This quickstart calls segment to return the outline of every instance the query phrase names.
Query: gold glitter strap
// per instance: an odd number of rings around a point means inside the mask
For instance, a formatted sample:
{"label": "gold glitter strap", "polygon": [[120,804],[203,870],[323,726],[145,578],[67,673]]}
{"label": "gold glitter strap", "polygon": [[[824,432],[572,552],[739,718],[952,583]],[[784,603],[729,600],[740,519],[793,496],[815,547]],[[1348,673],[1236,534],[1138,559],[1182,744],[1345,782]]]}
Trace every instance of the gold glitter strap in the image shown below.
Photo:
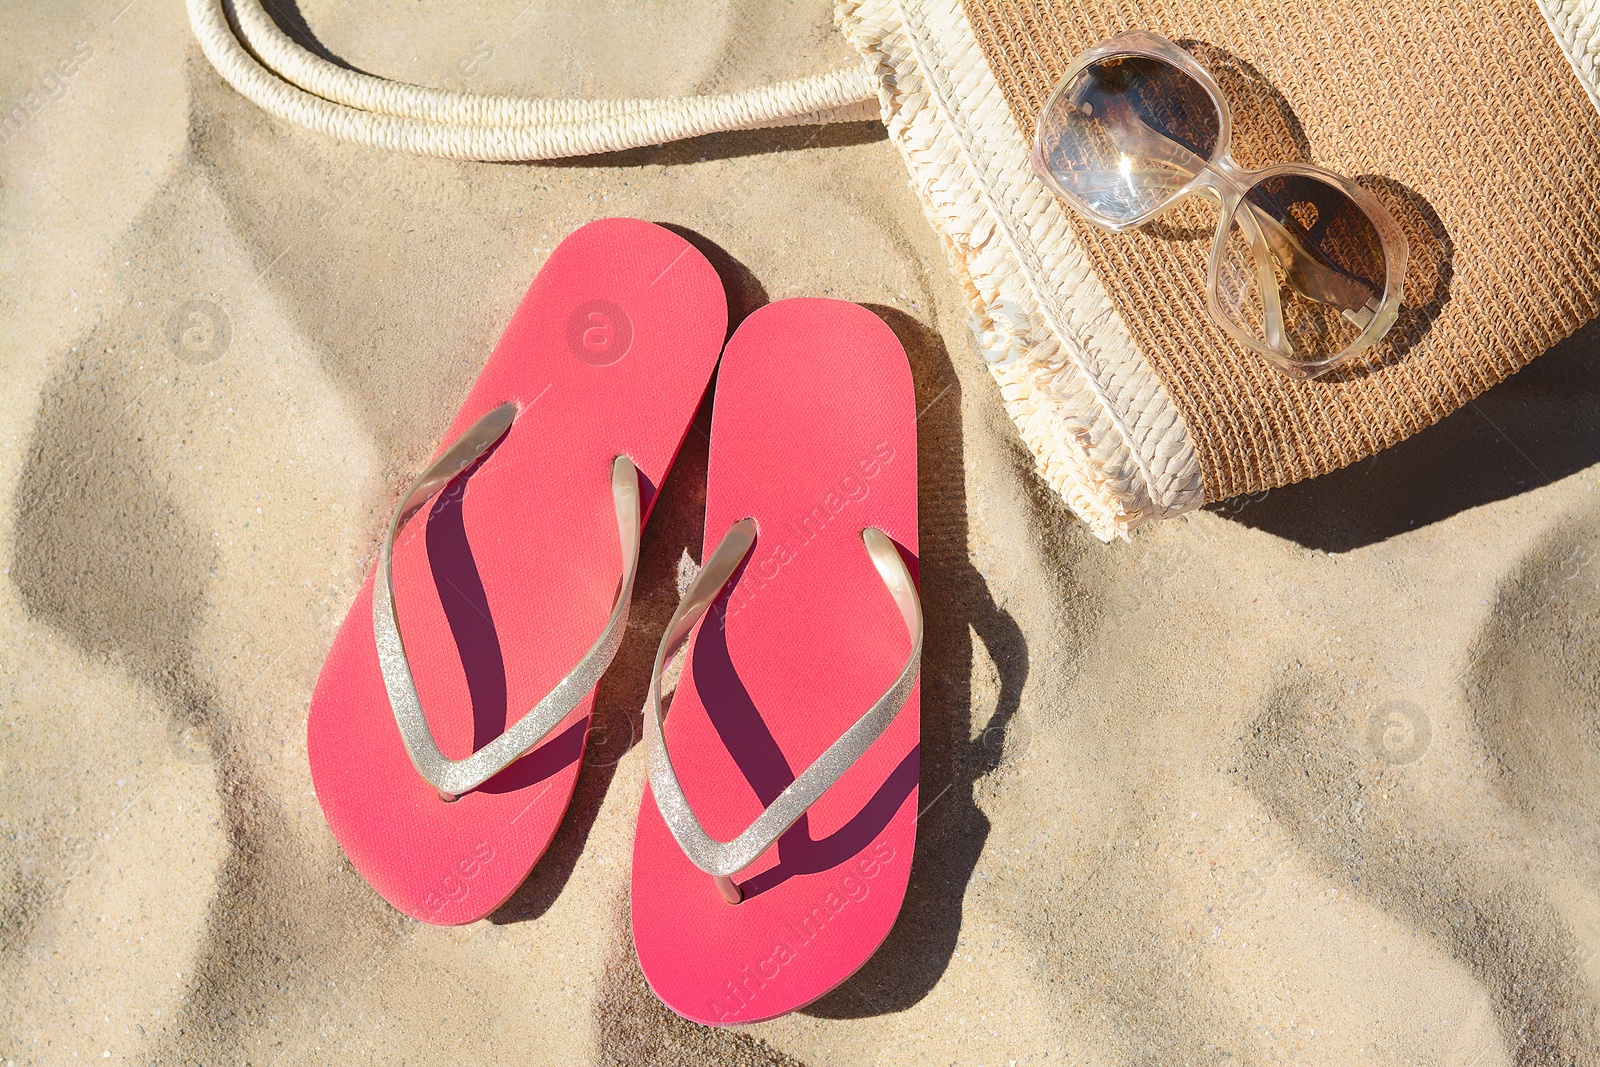
{"label": "gold glitter strap", "polygon": [[712,876],[728,903],[738,903],[743,896],[731,877],[754,862],[822,796],[887,728],[907,702],[919,671],[923,634],[921,606],[912,578],[893,541],[878,528],[863,529],[862,542],[904,619],[912,646],[906,664],[893,685],[774,800],[740,835],[726,843],[711,839],[692,810],[678,780],[664,739],[661,680],[666,663],[682,648],[697,621],[705,614],[755,542],[756,523],[747,517],[733,525],[703,567],[678,607],[658,648],[644,718],[648,750],[648,770],[652,795],[670,831],[691,862]]}
{"label": "gold glitter strap", "polygon": [[641,521],[640,493],[636,468],[626,456],[618,456],[612,465],[611,481],[624,569],[615,604],[603,632],[575,667],[546,696],[501,735],[465,759],[450,760],[442,754],[422,710],[405,650],[393,601],[392,552],[399,530],[428,500],[508,433],[517,412],[515,403],[505,403],[486,414],[417,477],[392,519],[382,549],[373,594],[373,625],[381,672],[401,738],[418,773],[450,801],[478,786],[539,744],[596,685],[622,643],[638,562]]}

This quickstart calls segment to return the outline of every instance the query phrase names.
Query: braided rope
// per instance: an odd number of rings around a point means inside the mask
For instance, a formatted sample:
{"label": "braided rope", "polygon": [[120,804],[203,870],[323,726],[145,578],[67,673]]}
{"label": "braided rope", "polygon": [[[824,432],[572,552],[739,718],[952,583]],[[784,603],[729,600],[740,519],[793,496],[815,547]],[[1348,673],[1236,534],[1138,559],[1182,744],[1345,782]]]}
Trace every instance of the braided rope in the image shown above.
{"label": "braided rope", "polygon": [[743,91],[696,97],[600,101],[525,98],[436,90],[387,80],[337,66],[307,52],[278,28],[256,0],[233,0],[242,42],[229,24],[221,0],[186,0],[191,26],[208,60],[234,89],[276,117],[334,137],[374,147],[448,158],[487,161],[543,160],[623,150],[731,130],[879,118],[877,87],[866,65]]}

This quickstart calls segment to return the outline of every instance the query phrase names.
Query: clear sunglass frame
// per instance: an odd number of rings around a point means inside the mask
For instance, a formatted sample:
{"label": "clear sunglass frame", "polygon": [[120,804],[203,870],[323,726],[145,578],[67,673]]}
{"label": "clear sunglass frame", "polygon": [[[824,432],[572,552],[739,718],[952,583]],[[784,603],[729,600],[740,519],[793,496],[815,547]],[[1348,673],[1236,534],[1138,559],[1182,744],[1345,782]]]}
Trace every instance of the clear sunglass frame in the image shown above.
{"label": "clear sunglass frame", "polygon": [[[1033,168],[1052,193],[1097,227],[1113,232],[1125,232],[1143,226],[1192,195],[1203,195],[1221,209],[1207,269],[1206,300],[1208,314],[1229,336],[1293,379],[1316,379],[1381,341],[1396,321],[1403,299],[1403,283],[1409,248],[1404,232],[1386,208],[1369,192],[1340,175],[1308,164],[1287,162],[1256,170],[1241,168],[1231,154],[1232,113],[1228,98],[1209,71],[1185,50],[1158,34],[1140,29],[1106,40],[1082,53],[1060,79],[1038,113],[1031,157]],[[1237,222],[1243,233],[1258,232],[1262,224],[1245,198],[1259,183],[1285,175],[1304,176],[1326,184],[1349,198],[1372,223],[1381,244],[1385,268],[1384,291],[1365,326],[1348,346],[1324,358],[1298,358],[1277,323],[1277,346],[1242,329],[1224,312],[1218,284],[1229,236]],[[1218,115],[1217,140],[1204,164],[1189,182],[1151,208],[1120,219],[1103,214],[1065,185],[1050,165],[1045,143],[1046,117],[1088,68],[1118,57],[1142,57],[1165,63],[1191,78],[1207,94]],[[1270,272],[1277,258],[1260,240],[1252,242],[1252,255]],[[1269,339],[1273,336],[1272,315],[1281,316],[1276,293],[1268,297],[1263,286],[1262,300],[1277,310],[1266,310]]]}

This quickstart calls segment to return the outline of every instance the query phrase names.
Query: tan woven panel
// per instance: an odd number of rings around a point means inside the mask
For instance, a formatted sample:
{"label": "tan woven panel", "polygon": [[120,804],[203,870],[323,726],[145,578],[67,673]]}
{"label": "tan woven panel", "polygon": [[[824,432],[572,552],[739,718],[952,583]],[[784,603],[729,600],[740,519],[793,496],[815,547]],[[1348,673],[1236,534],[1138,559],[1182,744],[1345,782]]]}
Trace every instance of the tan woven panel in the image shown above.
{"label": "tan woven panel", "polygon": [[1216,211],[1199,201],[1177,208],[1140,232],[1110,236],[1073,217],[1075,228],[1123,320],[1187,419],[1211,501],[1284,484],[1351,464],[1436,421],[1513,372],[1600,312],[1600,119],[1533,3],[1316,0],[1239,5],[1101,0],[1054,4],[1028,0],[966,0],[969,19],[1019,126],[1031,138],[1035,113],[1070,61],[1086,47],[1130,28],[1154,29],[1188,48],[1216,74],[1234,105],[1234,154],[1248,168],[1291,159],[1310,162],[1354,177],[1392,208],[1412,243],[1405,311],[1386,342],[1318,382],[1292,382],[1231,342],[1204,312],[1204,279]]}

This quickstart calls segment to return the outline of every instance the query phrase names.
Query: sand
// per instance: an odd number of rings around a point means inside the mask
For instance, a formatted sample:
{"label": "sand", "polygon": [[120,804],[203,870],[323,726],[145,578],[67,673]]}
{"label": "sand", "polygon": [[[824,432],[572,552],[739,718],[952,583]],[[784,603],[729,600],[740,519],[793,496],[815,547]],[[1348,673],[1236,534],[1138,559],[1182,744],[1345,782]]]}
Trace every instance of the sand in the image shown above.
{"label": "sand", "polygon": [[[189,38],[181,5],[165,0],[82,0],[0,13],[0,102],[24,108],[0,146],[0,776],[0,1063],[278,1064],[449,1063],[1255,1065],[1600,1064],[1600,689],[1593,655],[1600,590],[1600,395],[1594,326],[1434,429],[1354,469],[1098,544],[1039,483],[967,334],[964,299],[878,125],[740,134],[560,165],[494,166],[386,156],[277,124],[221,84]],[[627,924],[629,845],[644,772],[637,713],[685,556],[699,551],[705,438],[693,432],[647,535],[632,633],[599,692],[600,727],[563,830],[524,888],[487,922],[438,930],[399,917],[349,867],[323,822],[306,770],[304,721],[312,684],[403,485],[429,454],[543,256],[577,224],[622,213],[684,227],[722,270],[736,317],[773,298],[819,294],[867,303],[900,333],[912,362],[921,414],[924,741],[918,850],[902,918],[880,952],[845,986],[797,1015],[730,1033],[682,1024],[651,997],[633,960]],[[316,0],[298,11],[328,51],[365,70],[431,84],[597,95],[734,88],[848,62],[824,1],[404,5]]]}

